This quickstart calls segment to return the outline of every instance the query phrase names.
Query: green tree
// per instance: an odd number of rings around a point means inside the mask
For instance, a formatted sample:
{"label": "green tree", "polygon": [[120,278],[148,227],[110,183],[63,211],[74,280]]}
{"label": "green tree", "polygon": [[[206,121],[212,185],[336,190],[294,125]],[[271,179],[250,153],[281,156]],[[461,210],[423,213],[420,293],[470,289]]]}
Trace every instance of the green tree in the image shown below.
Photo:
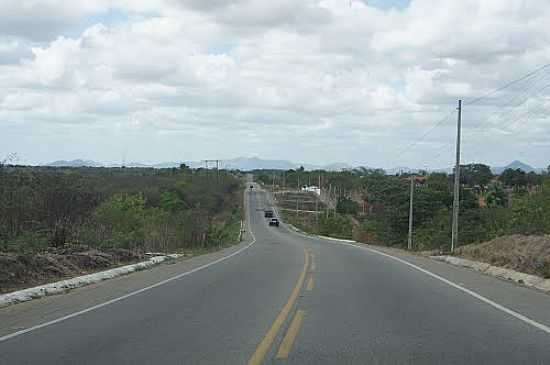
{"label": "green tree", "polygon": [[146,200],[142,194],[136,194],[132,195],[124,194],[116,194],[98,207],[95,213],[96,220],[99,224],[107,233],[105,245],[113,247],[134,248],[143,244],[144,240],[144,233],[143,229],[145,221],[146,209]]}
{"label": "green tree", "polygon": [[349,217],[343,215],[337,214],[332,214],[328,217],[321,215],[319,218],[319,231],[321,235],[325,235],[330,236],[341,238],[351,238],[352,234],[352,224]]}
{"label": "green tree", "polygon": [[359,208],[357,203],[354,201],[348,198],[340,198],[337,203],[336,210],[338,213],[343,214],[349,214],[353,215],[356,214]]}
{"label": "green tree", "polygon": [[530,186],[539,185],[543,182],[543,177],[532,171],[526,174],[526,184]]}
{"label": "green tree", "polygon": [[498,179],[506,186],[511,187],[525,187],[527,183],[527,179],[526,174],[523,170],[519,169],[505,169]]}
{"label": "green tree", "polygon": [[488,185],[485,197],[486,197],[487,206],[490,208],[503,207],[506,205],[507,198],[506,193],[502,185],[502,183],[498,182],[493,182]]}
{"label": "green tree", "polygon": [[481,187],[482,189],[493,179],[493,175],[489,166],[482,164],[469,164],[461,166],[460,176],[461,184],[472,187],[477,186]]}

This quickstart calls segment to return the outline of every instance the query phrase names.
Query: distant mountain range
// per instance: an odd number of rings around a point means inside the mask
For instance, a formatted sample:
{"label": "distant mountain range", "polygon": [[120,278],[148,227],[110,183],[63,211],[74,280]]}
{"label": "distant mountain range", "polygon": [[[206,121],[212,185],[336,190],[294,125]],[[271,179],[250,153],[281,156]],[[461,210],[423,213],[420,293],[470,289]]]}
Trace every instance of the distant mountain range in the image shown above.
{"label": "distant mountain range", "polygon": [[[332,171],[338,171],[352,168],[352,166],[345,163],[334,163],[326,165],[318,165],[302,163],[296,163],[285,160],[267,160],[256,157],[246,158],[248,157],[239,157],[234,159],[220,160],[219,164],[220,168],[229,169],[237,169],[245,171],[259,169],[278,169],[282,170],[297,169],[302,166],[307,170],[311,170],[322,169]],[[60,160],[45,164],[45,166],[60,167],[121,167],[123,164],[104,164],[90,160],[77,159],[72,161]],[[153,164],[145,164],[137,162],[125,163],[124,167],[161,168],[166,168],[179,167],[182,162],[165,162]],[[185,164],[193,168],[205,167],[205,161],[184,161]],[[215,163],[209,162],[209,168],[215,167]]]}
{"label": "distant mountain range", "polygon": [[[234,159],[220,160],[219,164],[220,168],[229,169],[238,169],[244,171],[259,169],[276,169],[280,170],[297,169],[302,166],[307,170],[314,170],[321,169],[329,171],[339,171],[362,167],[367,169],[371,168],[366,166],[352,166],[346,163],[333,163],[325,165],[320,165],[301,163],[297,163],[286,160],[269,160],[256,157],[239,157]],[[90,160],[77,159],[70,161],[62,160],[51,162],[44,166],[63,167],[121,167],[121,164],[104,164]],[[545,169],[539,168],[535,168],[520,161],[516,160],[505,166],[490,167],[493,173],[498,174],[509,168],[516,169],[520,169],[526,172],[541,172]],[[124,165],[128,167],[157,168],[167,168],[178,167],[182,162],[165,162],[153,164],[145,164],[137,162],[131,162]],[[385,169],[387,174],[392,174],[418,172],[420,169],[399,166],[393,168]],[[184,163],[193,168],[205,167],[204,161],[185,161]],[[434,171],[451,173],[453,169],[450,167],[448,168],[434,170]],[[210,162],[208,167],[212,168],[216,166],[214,163]]]}
{"label": "distant mountain range", "polygon": [[44,166],[59,167],[103,167],[104,165],[100,163],[90,160],[75,159],[70,161],[64,160],[60,160],[49,163]]}
{"label": "distant mountain range", "polygon": [[539,168],[535,168],[529,165],[524,163],[517,160],[516,160],[506,166],[502,167],[491,167],[492,172],[497,175],[502,173],[504,170],[509,169],[520,169],[527,173],[532,172],[541,172],[545,169]]}

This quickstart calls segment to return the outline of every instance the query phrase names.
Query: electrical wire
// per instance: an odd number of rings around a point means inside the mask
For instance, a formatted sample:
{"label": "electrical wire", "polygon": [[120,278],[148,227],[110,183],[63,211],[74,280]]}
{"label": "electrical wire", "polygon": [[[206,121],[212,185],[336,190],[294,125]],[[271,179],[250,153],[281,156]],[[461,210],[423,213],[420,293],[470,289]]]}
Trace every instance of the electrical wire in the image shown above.
{"label": "electrical wire", "polygon": [[507,83],[502,86],[492,90],[483,95],[472,100],[469,100],[462,102],[466,105],[471,105],[479,102],[498,92],[506,89],[511,86],[528,78],[549,67],[550,67],[550,62],[541,66],[519,78],[511,81]]}
{"label": "electrical wire", "polygon": [[444,124],[449,118],[450,117],[455,114],[456,110],[453,110],[438,121],[430,128],[423,133],[417,140],[411,143],[397,153],[396,158],[395,156],[396,159],[400,157],[406,152],[417,145],[421,142],[432,132],[438,127]]}

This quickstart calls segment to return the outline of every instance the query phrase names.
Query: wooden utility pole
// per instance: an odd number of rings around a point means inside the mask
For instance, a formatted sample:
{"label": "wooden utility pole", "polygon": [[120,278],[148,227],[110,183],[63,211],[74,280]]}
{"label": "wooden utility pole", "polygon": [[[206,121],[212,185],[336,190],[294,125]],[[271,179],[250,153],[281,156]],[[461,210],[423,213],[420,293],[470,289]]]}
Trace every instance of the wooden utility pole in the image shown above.
{"label": "wooden utility pole", "polygon": [[412,250],[413,240],[413,236],[412,238],[413,230],[413,205],[415,181],[415,176],[411,174],[410,181],[410,198],[409,213],[409,217],[408,238],[408,250]]}
{"label": "wooden utility pole", "polygon": [[459,206],[460,202],[459,198],[460,180],[460,162],[461,140],[461,127],[462,105],[462,100],[458,100],[458,105],[457,131],[456,146],[456,159],[454,175],[454,193],[453,206],[452,229],[451,252],[452,254],[458,243],[458,234],[459,224],[458,220],[459,212]]}

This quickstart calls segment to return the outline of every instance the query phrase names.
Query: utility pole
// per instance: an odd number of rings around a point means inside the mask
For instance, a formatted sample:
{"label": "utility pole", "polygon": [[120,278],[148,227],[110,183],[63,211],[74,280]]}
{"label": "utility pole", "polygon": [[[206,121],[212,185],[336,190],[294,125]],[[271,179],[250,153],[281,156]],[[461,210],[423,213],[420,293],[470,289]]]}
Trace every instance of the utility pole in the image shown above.
{"label": "utility pole", "polygon": [[220,160],[219,159],[213,160],[206,159],[205,161],[204,159],[206,173],[207,177],[209,176],[208,171],[209,166],[209,162],[215,162],[216,164],[216,179],[219,184],[219,164]]}
{"label": "utility pole", "polygon": [[408,238],[408,250],[412,250],[413,238],[412,236],[413,232],[413,206],[414,194],[415,176],[411,174],[410,181],[410,198],[409,213],[409,217]]}
{"label": "utility pole", "polygon": [[328,218],[329,217],[329,213],[330,205],[332,202],[332,185],[330,182],[329,187],[328,198],[327,200],[328,204],[327,203],[326,218]]}
{"label": "utility pole", "polygon": [[315,208],[316,212],[315,214],[317,226],[317,230],[319,231],[319,205],[319,201],[321,198],[321,172],[319,172],[319,184],[318,186],[319,190],[319,194],[317,198],[316,199],[316,203]]}
{"label": "utility pole", "polygon": [[459,199],[460,177],[460,161],[461,139],[461,128],[462,106],[462,100],[458,100],[458,105],[457,131],[456,148],[456,159],[454,181],[454,190],[453,209],[452,230],[451,251],[452,254],[458,243],[458,232],[459,224],[458,226],[459,206],[460,202]]}

